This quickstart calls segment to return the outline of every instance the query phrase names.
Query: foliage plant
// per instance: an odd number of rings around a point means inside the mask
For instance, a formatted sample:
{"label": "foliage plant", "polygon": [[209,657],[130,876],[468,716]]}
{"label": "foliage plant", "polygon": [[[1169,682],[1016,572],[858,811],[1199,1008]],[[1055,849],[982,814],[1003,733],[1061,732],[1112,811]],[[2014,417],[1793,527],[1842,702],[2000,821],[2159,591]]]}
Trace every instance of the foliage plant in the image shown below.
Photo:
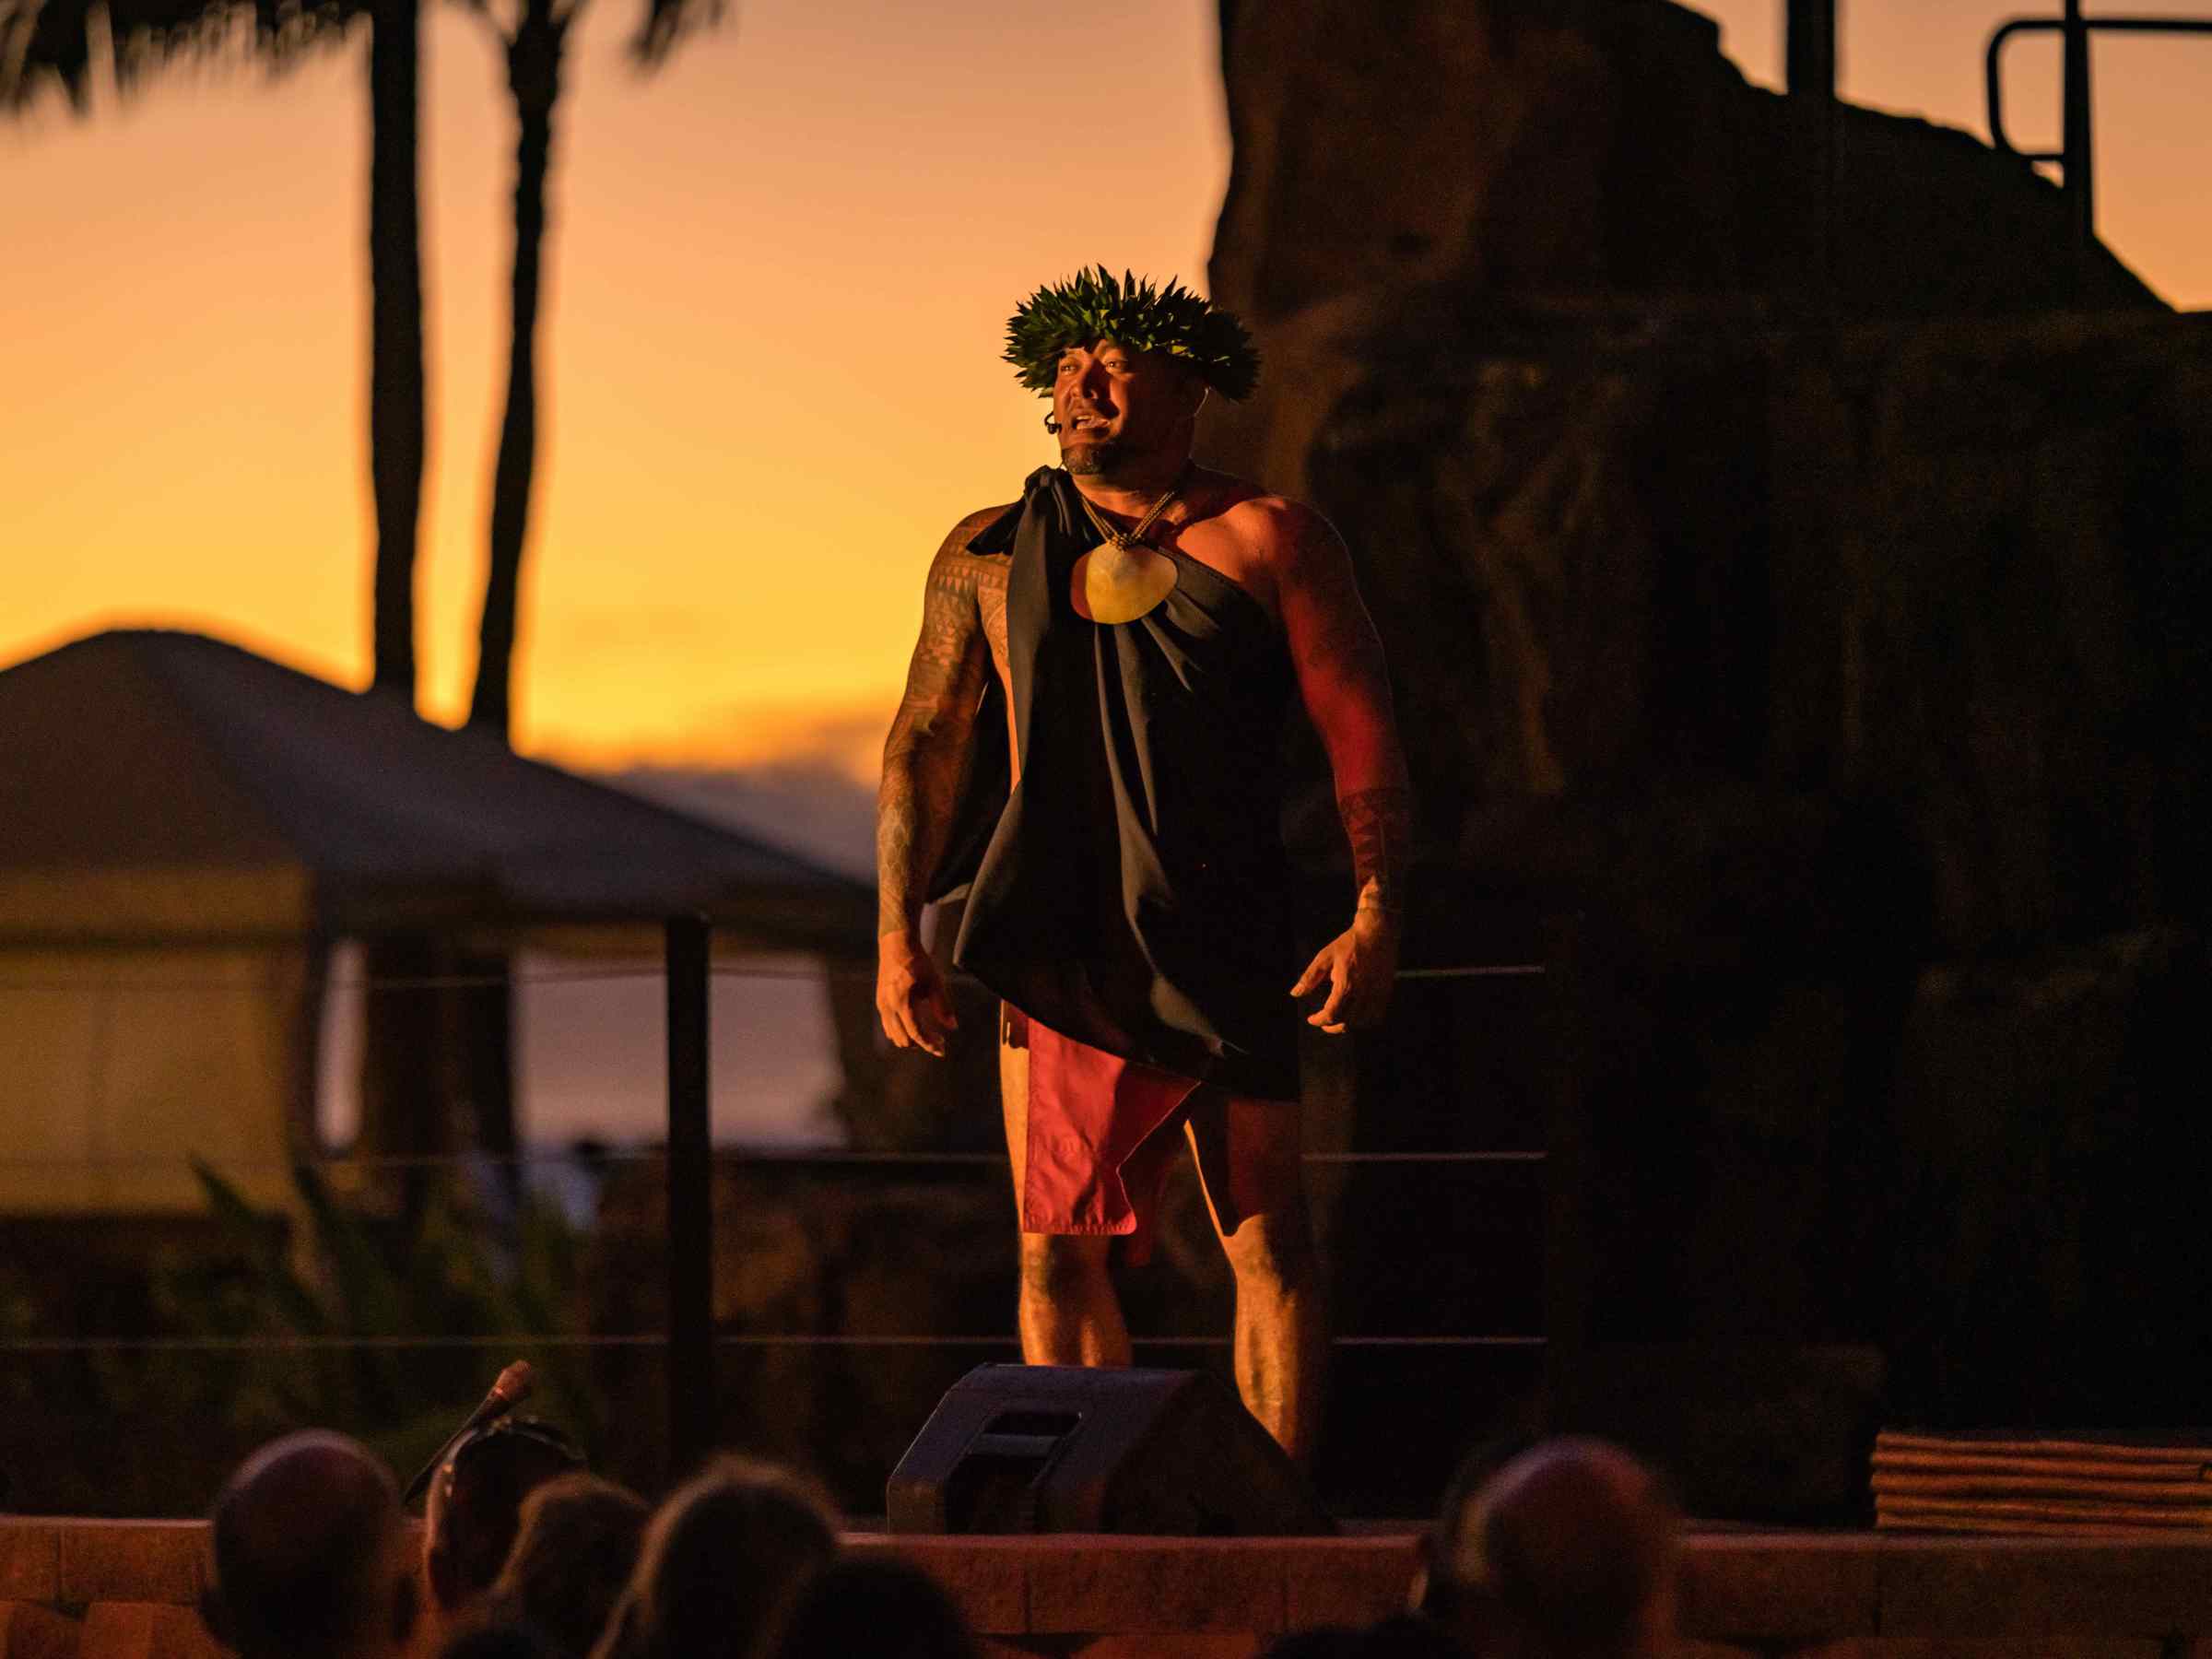
{"label": "foliage plant", "polygon": [[[507,1230],[493,1227],[473,1192],[450,1176],[433,1184],[411,1224],[340,1196],[321,1169],[296,1161],[290,1173],[304,1229],[297,1238],[291,1215],[256,1208],[210,1166],[194,1161],[213,1226],[201,1244],[162,1243],[128,1293],[60,1311],[33,1286],[0,1274],[0,1339],[52,1334],[58,1320],[130,1340],[55,1344],[0,1371],[0,1472],[10,1477],[10,1503],[28,1512],[152,1515],[202,1512],[224,1474],[254,1444],[306,1426],[330,1427],[360,1438],[404,1478],[436,1449],[511,1359],[529,1357],[537,1377],[530,1409],[559,1421],[591,1447],[601,1441],[601,1414],[579,1350],[542,1340],[578,1325],[584,1241],[554,1205],[525,1195]],[[512,1335],[512,1347],[471,1339]]]}

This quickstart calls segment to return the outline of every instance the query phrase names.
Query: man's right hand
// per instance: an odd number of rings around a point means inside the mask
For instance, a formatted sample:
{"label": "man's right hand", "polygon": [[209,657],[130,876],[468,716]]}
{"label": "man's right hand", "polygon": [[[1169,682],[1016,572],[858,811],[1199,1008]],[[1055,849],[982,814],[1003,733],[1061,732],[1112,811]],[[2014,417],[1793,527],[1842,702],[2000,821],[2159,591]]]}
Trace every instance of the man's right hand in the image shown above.
{"label": "man's right hand", "polygon": [[880,935],[877,1004],[885,1032],[897,1047],[920,1046],[937,1058],[946,1056],[948,1039],[958,1023],[947,984],[930,955],[912,932],[892,932]]}

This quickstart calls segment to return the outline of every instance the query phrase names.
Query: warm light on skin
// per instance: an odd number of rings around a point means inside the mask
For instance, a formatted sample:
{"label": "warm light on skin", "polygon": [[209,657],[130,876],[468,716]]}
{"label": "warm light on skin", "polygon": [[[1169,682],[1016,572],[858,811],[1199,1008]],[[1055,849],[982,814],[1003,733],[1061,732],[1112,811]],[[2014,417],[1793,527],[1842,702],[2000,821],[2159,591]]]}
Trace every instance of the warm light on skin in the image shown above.
{"label": "warm light on skin", "polygon": [[[1015,493],[1024,474],[1057,453],[1000,353],[1006,318],[1022,295],[1093,260],[1199,285],[1228,164],[1211,0],[1131,0],[1113,27],[1144,50],[1087,125],[1045,71],[1096,57],[1095,16],[1000,0],[915,8],[844,0],[749,0],[651,79],[631,75],[619,54],[630,11],[596,0],[572,49],[558,132],[544,326],[541,466],[525,590],[516,736],[525,749],[581,762],[734,763],[824,747],[864,774],[867,710],[887,721],[918,621],[923,570],[947,525]],[[257,72],[185,72],[80,124],[54,110],[0,133],[10,253],[0,301],[0,664],[119,621],[206,628],[354,686],[367,680],[365,115],[360,40],[270,85]],[[425,711],[450,722],[466,705],[504,346],[512,132],[500,71],[481,27],[452,7],[427,11],[423,179],[433,430],[419,580]],[[2184,304],[2212,301],[2212,234],[2195,203],[2212,154],[2195,112],[2212,105],[2212,43],[2099,44],[2100,220],[2114,246],[2161,292]],[[1854,98],[1981,130],[1980,44],[2008,6],[1948,0],[1845,0],[1844,89]],[[1756,80],[1778,76],[1780,0],[1707,4]],[[2047,142],[2054,122],[2054,50],[2018,52],[2009,96],[2023,142]],[[2131,0],[2130,11],[2188,11],[2178,0]]]}
{"label": "warm light on skin", "polygon": [[1205,386],[1192,372],[1165,356],[1135,352],[1112,340],[1103,339],[1063,351],[1056,361],[1051,395],[1062,460],[1084,493],[1114,511],[1146,511],[1154,496],[1173,483],[1190,453],[1194,420],[1205,395]]}

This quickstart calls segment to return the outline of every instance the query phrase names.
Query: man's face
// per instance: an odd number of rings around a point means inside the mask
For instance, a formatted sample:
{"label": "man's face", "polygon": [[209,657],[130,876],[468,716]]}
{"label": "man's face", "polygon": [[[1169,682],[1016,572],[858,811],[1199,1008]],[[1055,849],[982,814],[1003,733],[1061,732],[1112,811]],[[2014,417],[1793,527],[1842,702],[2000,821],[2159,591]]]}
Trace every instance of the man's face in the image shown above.
{"label": "man's face", "polygon": [[1187,455],[1191,439],[1191,421],[1204,394],[1203,382],[1181,362],[1163,354],[1132,351],[1109,339],[1064,351],[1056,366],[1053,400],[1064,465],[1075,475],[1109,477],[1133,464]]}

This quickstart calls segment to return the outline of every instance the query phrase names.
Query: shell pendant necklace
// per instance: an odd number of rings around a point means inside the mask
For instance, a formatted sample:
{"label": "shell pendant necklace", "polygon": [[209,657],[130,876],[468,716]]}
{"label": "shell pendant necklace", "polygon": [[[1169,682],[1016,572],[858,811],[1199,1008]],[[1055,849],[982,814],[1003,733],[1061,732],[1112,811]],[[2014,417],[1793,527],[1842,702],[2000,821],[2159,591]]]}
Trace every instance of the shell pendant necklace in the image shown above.
{"label": "shell pendant necklace", "polygon": [[1135,620],[1156,608],[1177,585],[1178,569],[1171,556],[1145,543],[1144,536],[1178,496],[1182,478],[1182,473],[1129,532],[1118,531],[1078,489],[1077,493],[1086,512],[1105,540],[1100,546],[1078,558],[1071,572],[1072,597],[1077,613],[1097,623],[1122,623]]}

